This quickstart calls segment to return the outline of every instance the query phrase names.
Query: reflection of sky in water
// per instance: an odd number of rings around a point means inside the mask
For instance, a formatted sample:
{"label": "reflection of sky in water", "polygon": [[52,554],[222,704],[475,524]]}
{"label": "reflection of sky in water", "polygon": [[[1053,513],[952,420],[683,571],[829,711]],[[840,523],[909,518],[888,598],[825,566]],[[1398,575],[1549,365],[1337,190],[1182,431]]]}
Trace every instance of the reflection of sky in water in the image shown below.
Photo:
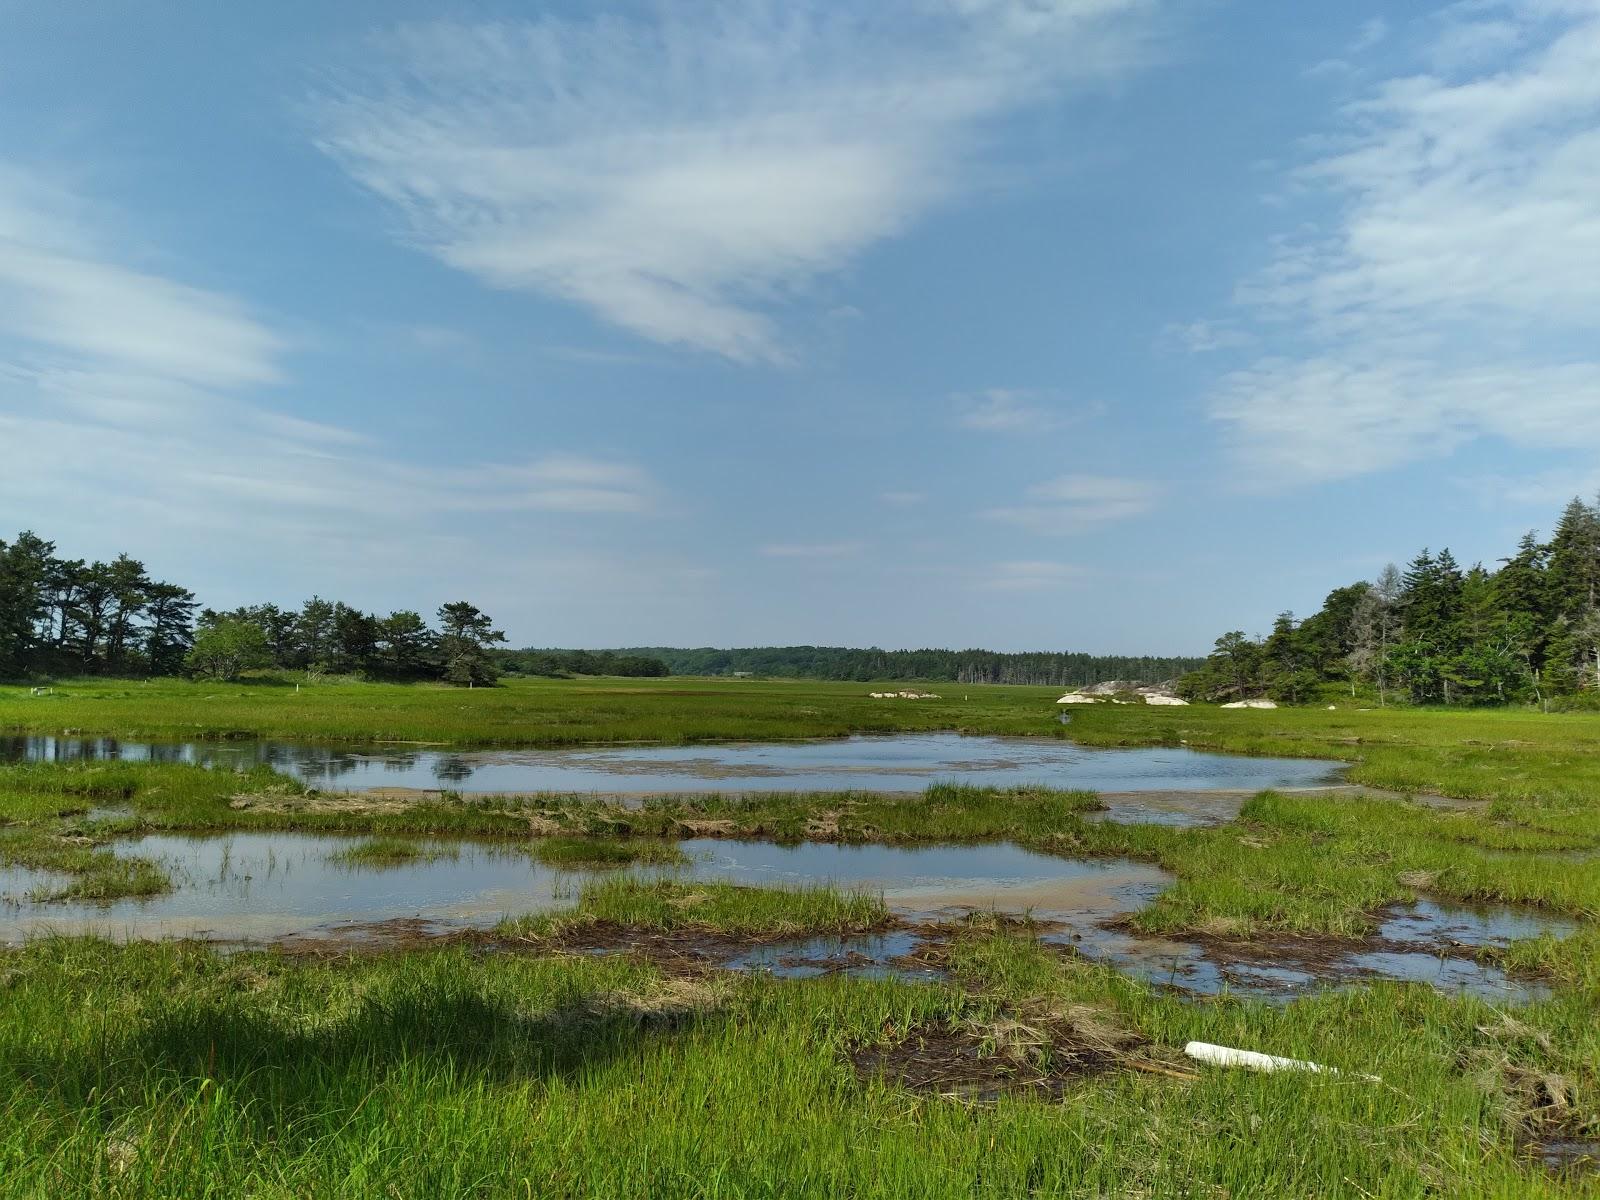
{"label": "reflection of sky in water", "polygon": [[[1140,937],[1107,925],[1150,904],[1171,879],[1155,867],[1133,862],[1058,859],[1005,844],[924,847],[797,845],[698,839],[680,843],[692,860],[688,868],[637,868],[634,873],[782,886],[821,882],[882,892],[892,908],[910,917],[949,916],[961,909],[999,910],[1064,925],[1045,937],[1142,979],[1205,994],[1223,992],[1282,1001],[1326,986],[1395,978],[1517,1003],[1544,994],[1544,988],[1513,981],[1463,948],[1440,955],[1438,943],[1490,948],[1546,932],[1565,937],[1577,927],[1569,920],[1510,908],[1466,909],[1423,900],[1386,917],[1379,936],[1388,944],[1369,951],[1353,949],[1330,964],[1297,960],[1290,950],[1257,959],[1210,954],[1197,944]],[[200,936],[231,940],[330,935],[389,919],[419,919],[435,930],[490,926],[503,917],[570,905],[585,881],[610,873],[561,871],[538,864],[517,847],[451,842],[454,854],[382,869],[352,869],[331,861],[329,855],[362,839],[291,833],[237,833],[203,838],[154,835],[117,844],[117,853],[159,859],[179,885],[172,895],[100,906],[26,903],[26,892],[48,880],[42,873],[0,868],[0,943],[48,933],[98,932],[114,937]],[[896,968],[889,962],[915,948],[914,933],[851,940],[811,939],[762,947],[737,956],[732,965],[804,976],[829,969],[816,962],[785,966],[783,958],[815,960],[856,952],[849,974],[927,978],[925,970]]]}
{"label": "reflection of sky in water", "polygon": [[1338,767],[1313,760],[1253,758],[1177,749],[1094,749],[1051,738],[968,737],[956,734],[914,734],[814,742],[612,747],[575,750],[460,751],[401,747],[342,748],[291,742],[249,740],[190,743],[137,743],[114,739],[0,738],[0,758],[63,761],[104,758],[246,766],[263,762],[318,786],[351,790],[374,787],[450,788],[489,792],[668,792],[826,790],[917,791],[938,780],[1002,786],[1025,784],[1103,791],[1258,790],[1271,787],[1315,786],[1335,781]]}
{"label": "reflection of sky in water", "polygon": [[[0,738],[0,759],[195,762],[224,766],[271,765],[319,786],[354,790],[379,786],[521,792],[671,792],[858,789],[913,792],[941,779],[1001,786],[1026,783],[1109,792],[1172,792],[1314,786],[1336,781],[1336,769],[1323,762],[1226,756],[1178,749],[1097,750],[1057,740],[920,734],[791,743],[472,752],[403,748],[344,749],[288,742],[132,743],[114,739]],[[1143,979],[1208,994],[1223,991],[1280,999],[1312,991],[1330,981],[1411,980],[1509,1002],[1540,995],[1543,989],[1509,980],[1494,966],[1472,960],[1469,948],[1502,946],[1512,939],[1572,932],[1573,923],[1513,909],[1464,910],[1426,900],[1386,916],[1378,937],[1392,945],[1368,953],[1352,952],[1329,967],[1278,956],[1270,960],[1218,960],[1193,944],[1134,937],[1103,925],[1148,905],[1170,880],[1142,863],[1066,861],[1003,845],[917,847],[804,845],[685,841],[693,877],[766,885],[826,882],[881,891],[896,910],[920,916],[958,907],[1030,913],[1068,926],[1052,937]],[[44,932],[93,930],[117,936],[264,938],[404,918],[420,918],[444,928],[492,925],[501,917],[569,905],[589,874],[555,871],[512,849],[461,843],[457,855],[380,870],[352,870],[328,862],[328,853],[352,840],[309,835],[252,833],[202,839],[154,836],[122,844],[117,852],[159,858],[172,869],[180,887],[170,896],[98,906],[25,903],[29,890],[58,881],[38,872],[0,868],[0,942]],[[740,957],[736,965],[800,974],[821,973],[821,966],[781,967],[780,958],[824,959],[852,948],[870,961],[851,973],[893,973],[887,962],[911,948],[893,935],[839,946],[824,940],[770,946]],[[1183,823],[1232,817],[1218,797],[1113,799],[1108,817]],[[1443,957],[1433,947],[1443,942],[1465,948]]]}
{"label": "reflection of sky in water", "polygon": [[[454,854],[382,868],[350,868],[329,858],[361,838],[273,832],[196,837],[151,835],[116,844],[116,853],[160,861],[178,886],[170,895],[104,905],[14,903],[45,879],[39,872],[0,870],[0,891],[14,901],[0,908],[0,941],[13,941],[49,930],[143,937],[176,936],[269,937],[316,928],[410,917],[483,928],[506,916],[570,905],[584,881],[614,872],[575,872],[543,866],[517,847],[479,843],[451,843]],[[1167,878],[1144,864],[1056,859],[1006,844],[922,847],[798,845],[695,839],[678,843],[692,861],[687,868],[638,868],[636,873],[774,886],[825,883],[883,893],[892,906],[907,911],[940,908],[942,898],[982,897],[982,905],[1023,911],[1042,895],[1099,917],[1131,911],[1146,902]]]}
{"label": "reflection of sky in water", "polygon": [[[1102,960],[1135,977],[1204,994],[1222,992],[1278,1000],[1311,993],[1331,983],[1359,984],[1381,979],[1425,983],[1447,992],[1465,992],[1509,1003],[1523,1003],[1549,994],[1542,985],[1509,979],[1498,967],[1472,958],[1471,948],[1504,947],[1512,940],[1543,935],[1568,936],[1579,927],[1570,919],[1505,907],[1470,908],[1447,905],[1424,899],[1389,914],[1377,935],[1390,946],[1364,952],[1357,947],[1325,964],[1295,958],[1292,950],[1279,948],[1268,958],[1216,956],[1195,943],[1135,938],[1121,931],[1079,927],[1044,939],[1069,943],[1089,957]],[[1442,954],[1438,947],[1452,943],[1462,948]]]}

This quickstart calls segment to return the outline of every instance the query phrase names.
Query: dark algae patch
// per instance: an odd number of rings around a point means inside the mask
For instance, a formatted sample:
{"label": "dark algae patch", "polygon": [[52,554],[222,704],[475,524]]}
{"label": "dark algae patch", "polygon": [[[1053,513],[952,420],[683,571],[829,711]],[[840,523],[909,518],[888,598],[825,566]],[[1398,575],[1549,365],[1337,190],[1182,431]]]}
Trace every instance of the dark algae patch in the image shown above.
{"label": "dark algae patch", "polygon": [[859,1043],[848,1050],[849,1061],[863,1081],[877,1080],[914,1092],[987,1102],[1009,1095],[1023,1095],[1059,1101],[1081,1078],[1129,1066],[1146,1046],[1146,1040],[1111,1023],[1105,1014],[1082,1005],[1059,1012],[1042,1011],[984,1017],[972,1014],[902,1025],[887,1024],[876,1039]]}

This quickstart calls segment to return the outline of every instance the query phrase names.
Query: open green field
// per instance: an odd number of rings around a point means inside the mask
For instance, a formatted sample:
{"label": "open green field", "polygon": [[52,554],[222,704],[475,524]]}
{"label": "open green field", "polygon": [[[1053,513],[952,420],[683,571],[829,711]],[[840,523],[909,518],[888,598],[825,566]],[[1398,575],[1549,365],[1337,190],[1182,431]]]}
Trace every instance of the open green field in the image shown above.
{"label": "open green field", "polygon": [[[1182,1002],[1083,963],[1046,954],[1022,937],[976,929],[952,949],[953,985],[670,975],[639,959],[433,950],[310,963],[271,954],[218,955],[195,946],[49,942],[5,954],[0,1050],[0,1192],[15,1197],[620,1197],[1408,1196],[1499,1197],[1596,1194],[1592,1180],[1549,1173],[1521,1148],[1592,1113],[1600,1036],[1589,1001],[1572,994],[1514,1015],[1419,988],[1386,987],[1304,1001],[1285,1011],[1258,1004]],[[1191,1070],[1174,1051],[1190,1038],[1309,1056],[1383,1080]],[[913,1052],[924,1044],[965,1049],[973,1064],[927,1081]]]}
{"label": "open green field", "polygon": [[[323,958],[63,938],[0,951],[0,1195],[8,1196],[1311,1196],[1600,1196],[1600,1173],[1541,1162],[1540,1150],[1600,1139],[1600,719],[1537,713],[1093,707],[1058,725],[1051,690],[939,688],[943,701],[870,702],[865,685],[663,681],[521,681],[480,691],[375,686],[67,685],[55,696],[0,695],[0,726],[189,738],[241,731],[343,740],[376,736],[466,743],[803,736],[859,730],[944,728],[1344,759],[1356,781],[1402,794],[1259,794],[1231,824],[1203,829],[1093,822],[1091,793],[934,786],[918,797],[843,793],[676,797],[633,806],[575,796],[463,798],[441,793],[383,805],[316,793],[264,769],[239,775],[190,766],[115,763],[0,767],[0,864],[44,865],[73,881],[60,895],[89,900],[165,889],[160,867],[111,856],[114,837],[159,830],[296,829],[363,833],[351,869],[439,853],[460,835],[524,844],[533,857],[578,864],[668,860],[687,835],[895,843],[1007,841],[1066,857],[1126,856],[1161,864],[1176,883],[1131,922],[1143,934],[1340,944],[1369,935],[1382,908],[1417,896],[1521,903],[1587,923],[1575,936],[1515,942],[1502,965],[1548,984],[1549,995],[1512,1011],[1416,985],[1382,984],[1274,1005],[1232,997],[1183,999],[1039,942],[1027,926],[976,918],[951,934],[943,952],[950,981],[784,980],[687,967],[639,953],[601,956],[571,950],[567,940],[592,927],[670,938],[691,930],[735,938],[874,929],[886,916],[874,896],[610,882],[585,890],[568,911],[507,926],[497,952],[451,942]],[[1178,1053],[1189,1038],[1271,1051],[1383,1077],[1264,1076],[1195,1066]],[[1411,792],[1483,801],[1446,808],[1408,801]]]}
{"label": "open green field", "polygon": [[948,730],[991,733],[1038,733],[1053,719],[1057,689],[966,685],[922,685],[917,690],[939,694],[938,700],[874,701],[867,693],[881,688],[872,684],[714,679],[509,679],[494,688],[459,689],[442,685],[321,682],[300,687],[277,677],[225,685],[169,679],[134,682],[89,679],[63,682],[52,695],[32,696],[26,687],[0,687],[0,731],[40,733],[74,732],[154,739],[222,738],[249,735],[341,742],[412,741],[451,744],[557,746],[589,742],[751,740],[840,736],[853,732]]}

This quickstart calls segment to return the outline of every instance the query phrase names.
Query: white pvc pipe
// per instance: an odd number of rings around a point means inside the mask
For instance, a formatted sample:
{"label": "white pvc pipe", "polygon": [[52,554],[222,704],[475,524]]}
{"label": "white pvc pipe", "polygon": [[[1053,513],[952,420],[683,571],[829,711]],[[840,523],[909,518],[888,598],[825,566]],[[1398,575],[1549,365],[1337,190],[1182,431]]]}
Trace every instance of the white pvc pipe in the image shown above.
{"label": "white pvc pipe", "polygon": [[[1220,1066],[1245,1068],[1262,1072],[1296,1071],[1341,1075],[1337,1069],[1313,1062],[1282,1057],[1191,1040],[1184,1048],[1184,1053],[1195,1060]],[[1361,1075],[1355,1077],[1377,1082],[1377,1076]]]}

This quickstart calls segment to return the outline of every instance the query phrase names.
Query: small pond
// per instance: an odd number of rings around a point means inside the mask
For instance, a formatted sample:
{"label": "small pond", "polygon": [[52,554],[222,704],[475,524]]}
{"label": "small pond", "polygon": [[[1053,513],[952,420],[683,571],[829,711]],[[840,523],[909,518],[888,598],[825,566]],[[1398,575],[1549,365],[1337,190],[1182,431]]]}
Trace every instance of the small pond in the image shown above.
{"label": "small pond", "polygon": [[[1173,879],[1152,865],[1123,860],[1074,860],[1041,855],[1010,844],[922,847],[799,845],[697,839],[681,842],[690,866],[628,869],[638,875],[720,880],[759,885],[831,884],[879,891],[910,927],[866,939],[805,939],[740,951],[723,965],[803,976],[837,972],[925,979],[938,972],[907,961],[924,939],[917,927],[975,910],[1030,915],[1049,926],[1043,939],[1149,981],[1198,994],[1229,993],[1282,1000],[1323,988],[1380,979],[1413,980],[1514,1004],[1543,994],[1539,986],[1516,982],[1474,956],[1475,950],[1545,933],[1565,936],[1574,923],[1522,910],[1457,908],[1426,900],[1393,909],[1370,944],[1317,951],[1306,943],[1242,950],[1133,935],[1119,923],[1152,902]],[[540,864],[519,847],[469,842],[425,843],[436,855],[386,868],[349,867],[334,857],[359,838],[274,832],[192,837],[153,834],[117,843],[116,853],[160,860],[178,883],[170,895],[98,905],[28,902],[29,891],[51,881],[41,872],[0,868],[0,944],[53,933],[98,933],[118,939],[196,937],[225,942],[382,943],[386,922],[404,923],[406,934],[490,928],[502,918],[568,906],[586,881],[615,872],[561,870]]]}
{"label": "small pond", "polygon": [[678,746],[634,745],[574,749],[466,750],[387,745],[348,747],[257,739],[191,742],[132,742],[113,738],[0,737],[0,761],[65,761],[102,760],[190,762],[237,767],[265,764],[326,790],[362,790],[383,787],[514,793],[551,792],[629,794],[834,790],[919,791],[937,780],[999,786],[1030,785],[1112,792],[1251,792],[1264,789],[1326,786],[1339,782],[1339,766],[1316,760],[1245,757],[1175,748],[1096,749],[1054,738],[992,737],[941,733],[850,737],[835,740]]}
{"label": "small pond", "polygon": [[[342,929],[416,917],[443,927],[490,927],[502,918],[568,906],[584,883],[615,871],[577,871],[544,866],[518,847],[474,842],[422,843],[443,853],[387,867],[350,867],[334,856],[362,838],[279,832],[205,836],[149,835],[118,842],[116,854],[160,861],[178,885],[169,895],[105,905],[25,902],[30,890],[49,880],[40,872],[0,868],[0,941],[15,941],[44,932],[101,932],[117,938],[209,937],[223,940],[262,939],[320,931],[335,937]],[[1074,861],[1037,854],[1010,844],[920,847],[812,843],[791,845],[693,838],[677,843],[691,861],[688,867],[634,868],[632,873],[775,886],[826,883],[881,892],[892,907],[910,916],[931,916],[957,907],[1019,912],[1036,909],[1088,919],[1127,914],[1147,904],[1171,879],[1152,866],[1119,861]]]}

